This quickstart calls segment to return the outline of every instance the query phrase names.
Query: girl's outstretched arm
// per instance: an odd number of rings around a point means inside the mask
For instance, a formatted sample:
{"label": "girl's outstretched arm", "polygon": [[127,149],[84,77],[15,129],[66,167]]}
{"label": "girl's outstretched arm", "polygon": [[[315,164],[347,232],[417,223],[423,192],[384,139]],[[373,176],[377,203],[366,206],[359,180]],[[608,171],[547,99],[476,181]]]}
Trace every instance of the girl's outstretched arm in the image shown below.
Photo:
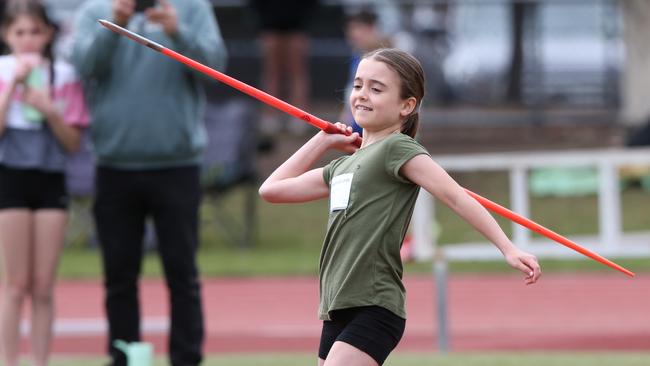
{"label": "girl's outstretched arm", "polygon": [[426,155],[418,155],[413,158],[403,165],[400,172],[403,176],[426,190],[453,210],[481,233],[496,246],[503,254],[507,262],[513,267],[525,273],[525,284],[532,284],[536,282],[541,274],[541,270],[536,258],[532,255],[517,248],[509,239],[486,209],[470,196],[448,175],[446,171]]}
{"label": "girl's outstretched arm", "polygon": [[[328,134],[321,131],[306,143],[266,179],[259,189],[259,194],[264,200],[274,203],[294,203],[311,201],[327,197],[329,193],[329,189],[322,176],[322,168],[311,169],[312,165],[330,149],[336,149],[347,152],[353,152],[357,149],[353,143],[359,137],[356,133],[346,136],[342,134]],[[352,130],[344,124],[337,123],[337,127],[343,132]]]}

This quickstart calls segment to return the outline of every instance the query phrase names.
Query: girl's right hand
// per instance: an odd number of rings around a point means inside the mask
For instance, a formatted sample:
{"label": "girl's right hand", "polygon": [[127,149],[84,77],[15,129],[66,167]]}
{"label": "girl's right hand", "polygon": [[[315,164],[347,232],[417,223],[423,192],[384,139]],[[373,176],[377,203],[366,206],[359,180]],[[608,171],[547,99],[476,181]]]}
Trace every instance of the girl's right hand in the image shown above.
{"label": "girl's right hand", "polygon": [[322,131],[319,132],[319,134],[326,142],[330,148],[342,151],[348,153],[353,153],[357,151],[358,147],[353,143],[359,138],[359,134],[356,132],[352,132],[352,127],[348,126],[345,124],[338,122],[333,124],[339,129],[341,133],[329,133]]}

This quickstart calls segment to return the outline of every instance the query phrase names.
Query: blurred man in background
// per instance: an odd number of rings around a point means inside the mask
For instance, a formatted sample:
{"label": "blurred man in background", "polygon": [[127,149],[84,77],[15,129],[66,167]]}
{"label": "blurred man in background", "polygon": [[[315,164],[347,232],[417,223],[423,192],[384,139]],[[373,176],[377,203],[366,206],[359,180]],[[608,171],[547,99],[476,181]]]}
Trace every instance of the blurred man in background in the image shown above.
{"label": "blurred man in background", "polygon": [[[252,0],[251,4],[257,15],[260,31],[260,38],[263,54],[263,62],[262,81],[265,91],[282,99],[285,91],[290,103],[304,110],[309,110],[309,91],[310,87],[308,58],[309,40],[308,28],[312,13],[317,5],[318,0]],[[260,127],[263,132],[272,133],[284,127],[281,122],[286,116],[271,108],[265,108]],[[306,125],[293,123],[288,125],[290,129],[300,132],[305,130]]]}
{"label": "blurred man in background", "polygon": [[72,60],[88,85],[92,124],[92,136],[97,160],[96,195],[94,213],[102,253],[106,295],[106,310],[109,326],[109,352],[113,365],[127,365],[125,355],[116,349],[113,342],[119,339],[127,342],[140,341],[140,319],[138,295],[138,282],[143,252],[143,233],[147,216],[153,218],[171,303],[171,332],[169,342],[171,365],[197,365],[201,362],[204,331],[199,278],[196,263],[196,253],[198,246],[198,210],[201,196],[199,168],[206,139],[203,125],[204,93],[201,87],[198,73],[151,50],[101,27],[96,20],[107,19],[214,68],[224,69],[226,52],[212,8],[207,0],[159,0],[155,3],[139,0],[91,0],[84,3],[76,18]]}

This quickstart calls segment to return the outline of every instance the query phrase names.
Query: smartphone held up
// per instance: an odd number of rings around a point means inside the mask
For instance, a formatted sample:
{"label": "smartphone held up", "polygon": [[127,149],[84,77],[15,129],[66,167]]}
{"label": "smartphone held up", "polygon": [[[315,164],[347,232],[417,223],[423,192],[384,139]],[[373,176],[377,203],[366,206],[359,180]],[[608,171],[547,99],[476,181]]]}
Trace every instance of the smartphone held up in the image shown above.
{"label": "smartphone held up", "polygon": [[147,9],[155,6],[156,4],[156,0],[136,0],[136,4],[135,11],[138,12],[143,12]]}

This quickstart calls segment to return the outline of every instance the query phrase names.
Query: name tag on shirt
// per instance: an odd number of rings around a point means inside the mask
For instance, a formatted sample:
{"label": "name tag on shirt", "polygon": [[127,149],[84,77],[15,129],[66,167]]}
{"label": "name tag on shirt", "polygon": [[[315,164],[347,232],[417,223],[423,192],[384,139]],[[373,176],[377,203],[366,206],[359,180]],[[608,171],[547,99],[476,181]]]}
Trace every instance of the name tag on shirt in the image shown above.
{"label": "name tag on shirt", "polygon": [[342,174],[334,177],[331,184],[330,189],[330,212],[347,209],[351,189],[351,185],[353,177],[353,173],[348,173],[346,174]]}

